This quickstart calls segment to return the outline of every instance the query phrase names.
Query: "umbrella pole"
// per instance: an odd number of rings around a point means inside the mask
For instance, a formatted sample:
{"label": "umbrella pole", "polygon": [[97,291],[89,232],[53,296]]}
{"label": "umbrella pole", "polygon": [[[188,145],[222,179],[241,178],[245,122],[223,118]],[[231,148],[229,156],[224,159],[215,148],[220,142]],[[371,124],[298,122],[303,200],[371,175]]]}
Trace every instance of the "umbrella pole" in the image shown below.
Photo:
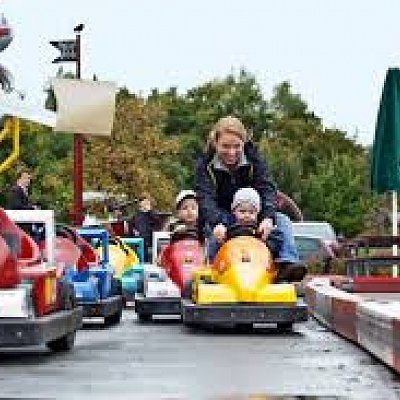
{"label": "umbrella pole", "polygon": [[[393,235],[394,237],[398,235],[398,212],[397,195],[397,191],[393,191],[392,194],[392,229]],[[398,267],[397,265],[393,265],[392,270],[392,274],[393,278],[398,276]],[[393,256],[397,256],[398,254],[398,247],[397,245],[393,245]]]}

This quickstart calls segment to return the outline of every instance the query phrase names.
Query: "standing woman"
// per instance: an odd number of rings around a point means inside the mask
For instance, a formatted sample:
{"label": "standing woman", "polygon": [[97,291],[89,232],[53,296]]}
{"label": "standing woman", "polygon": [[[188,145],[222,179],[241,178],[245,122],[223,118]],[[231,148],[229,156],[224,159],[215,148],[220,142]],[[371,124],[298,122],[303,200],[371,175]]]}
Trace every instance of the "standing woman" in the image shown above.
{"label": "standing woman", "polygon": [[199,204],[200,223],[208,231],[210,239],[209,253],[211,259],[215,256],[218,244],[225,240],[227,235],[227,228],[233,221],[231,213],[231,206],[234,194],[239,189],[246,187],[252,187],[259,193],[261,200],[261,211],[259,215],[258,230],[265,242],[273,230],[281,234],[273,235],[284,239],[280,243],[275,261],[278,265],[280,280],[289,278],[296,279],[301,278],[304,273],[304,267],[299,265],[299,260],[293,237],[291,223],[288,217],[283,214],[276,212],[276,187],[269,174],[266,163],[261,156],[253,142],[249,140],[246,129],[239,119],[231,116],[220,118],[214,126],[210,133],[205,154],[201,155],[197,162],[195,174],[195,187]]}

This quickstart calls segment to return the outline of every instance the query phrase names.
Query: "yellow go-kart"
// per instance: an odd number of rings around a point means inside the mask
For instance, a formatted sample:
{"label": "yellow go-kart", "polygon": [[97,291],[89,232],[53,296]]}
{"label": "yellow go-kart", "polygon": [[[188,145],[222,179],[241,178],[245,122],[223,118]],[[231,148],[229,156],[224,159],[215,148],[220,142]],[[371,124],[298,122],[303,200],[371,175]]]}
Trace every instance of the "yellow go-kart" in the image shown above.
{"label": "yellow go-kart", "polygon": [[230,325],[251,326],[255,323],[276,323],[280,330],[292,330],[293,323],[304,321],[308,319],[307,307],[303,300],[297,297],[295,286],[290,283],[276,283],[277,277],[277,271],[272,259],[271,253],[264,242],[255,237],[255,227],[249,226],[233,226],[228,233],[230,238],[220,249],[212,265],[205,269],[195,271],[193,275],[192,292],[191,299],[183,299],[183,323],[189,326]]}
{"label": "yellow go-kart", "polygon": [[[139,264],[140,262],[136,253],[130,246],[123,242],[119,237],[114,236],[110,238],[109,247],[108,245],[110,263],[115,270],[115,278],[121,279],[125,272],[131,268],[135,265]],[[95,250],[101,259],[102,254],[102,248],[100,247]]]}

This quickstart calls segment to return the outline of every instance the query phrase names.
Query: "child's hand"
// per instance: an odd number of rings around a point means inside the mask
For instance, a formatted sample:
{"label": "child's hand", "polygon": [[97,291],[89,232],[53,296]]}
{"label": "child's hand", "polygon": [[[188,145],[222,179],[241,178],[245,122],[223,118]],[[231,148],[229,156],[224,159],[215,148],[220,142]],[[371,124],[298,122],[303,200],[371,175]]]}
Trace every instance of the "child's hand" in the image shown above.
{"label": "child's hand", "polygon": [[260,224],[258,228],[258,231],[261,235],[262,240],[265,241],[273,228],[273,220],[270,218],[265,218]]}
{"label": "child's hand", "polygon": [[214,227],[213,232],[214,237],[220,242],[223,242],[225,239],[227,235],[227,229],[223,224],[219,224]]}

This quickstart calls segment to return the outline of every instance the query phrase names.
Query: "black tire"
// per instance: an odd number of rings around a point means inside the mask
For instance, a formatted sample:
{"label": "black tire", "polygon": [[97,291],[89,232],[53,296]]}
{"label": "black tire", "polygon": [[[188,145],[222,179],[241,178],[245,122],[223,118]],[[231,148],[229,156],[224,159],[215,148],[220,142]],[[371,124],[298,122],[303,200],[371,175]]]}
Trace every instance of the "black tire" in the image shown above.
{"label": "black tire", "polygon": [[47,343],[46,344],[46,345],[51,351],[56,352],[64,352],[72,350],[74,346],[75,342],[76,332],[74,331],[68,333],[60,338],[51,341]]}
{"label": "black tire", "polygon": [[116,325],[120,323],[122,318],[122,309],[120,310],[114,314],[111,315],[104,318],[104,322],[105,326],[109,326]]}
{"label": "black tire", "polygon": [[136,293],[143,294],[144,292],[144,281],[143,279],[139,279],[137,283],[137,288]]}
{"label": "black tire", "polygon": [[150,314],[143,313],[139,313],[137,314],[138,320],[138,321],[142,323],[149,322],[152,320],[152,315]]}
{"label": "black tire", "polygon": [[[59,309],[64,311],[67,310],[73,310],[77,305],[74,288],[72,283],[68,282],[65,278],[59,281],[58,285],[59,293],[58,291],[59,299]],[[59,352],[70,351],[74,346],[76,334],[76,331],[67,333],[61,337],[46,343],[46,346],[51,350],[55,352]]]}
{"label": "black tire", "polygon": [[292,332],[293,328],[293,322],[279,322],[281,323],[277,323],[277,327],[279,331],[284,332]]}
{"label": "black tire", "polygon": [[120,295],[121,296],[123,295],[122,282],[121,280],[114,277],[113,276],[111,283],[111,296],[116,296]]}
{"label": "black tire", "polygon": [[197,323],[192,323],[184,322],[185,329],[189,332],[193,332],[194,333],[200,329],[201,325]]}
{"label": "black tire", "polygon": [[253,323],[239,323],[238,325],[237,323],[235,327],[238,332],[243,333],[251,332],[253,329]]}
{"label": "black tire", "polygon": [[60,309],[63,310],[70,310],[74,309],[77,305],[76,300],[73,284],[64,279],[59,282],[59,301]]}
{"label": "black tire", "polygon": [[185,283],[182,293],[182,298],[184,299],[191,300],[192,298],[193,286],[193,282],[191,279]]}
{"label": "black tire", "polygon": [[185,324],[185,329],[189,332],[194,333],[199,330],[199,325],[195,324],[191,324],[185,323],[184,326]]}

